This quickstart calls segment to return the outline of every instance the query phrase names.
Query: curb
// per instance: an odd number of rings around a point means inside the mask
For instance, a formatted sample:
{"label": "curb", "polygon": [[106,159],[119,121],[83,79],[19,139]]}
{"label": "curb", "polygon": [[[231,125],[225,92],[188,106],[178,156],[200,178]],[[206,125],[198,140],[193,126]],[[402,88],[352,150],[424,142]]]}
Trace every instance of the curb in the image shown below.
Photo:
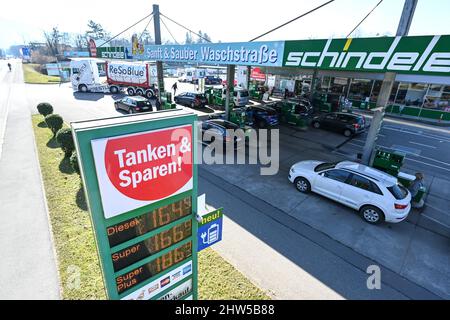
{"label": "curb", "polygon": [[30,113],[31,126],[33,139],[34,139],[34,143],[35,159],[38,165],[38,170],[40,179],[41,189],[42,194],[46,213],[47,217],[48,225],[50,233],[50,237],[52,244],[52,249],[56,266],[57,276],[57,280],[59,287],[59,299],[62,300],[63,294],[63,290],[61,281],[60,266],[56,249],[54,244],[55,244],[54,234],[49,211],[45,189],[41,168],[38,150],[37,147],[36,138],[33,126],[32,119],[32,114]]}

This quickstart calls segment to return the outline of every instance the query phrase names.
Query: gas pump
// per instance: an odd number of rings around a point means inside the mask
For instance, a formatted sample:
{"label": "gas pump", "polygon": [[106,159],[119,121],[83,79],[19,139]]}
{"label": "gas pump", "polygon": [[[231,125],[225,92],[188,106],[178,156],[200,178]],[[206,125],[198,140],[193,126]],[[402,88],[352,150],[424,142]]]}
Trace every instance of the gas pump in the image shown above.
{"label": "gas pump", "polygon": [[176,104],[174,103],[172,103],[172,93],[170,92],[161,92],[161,106],[162,110],[172,109],[176,108]]}

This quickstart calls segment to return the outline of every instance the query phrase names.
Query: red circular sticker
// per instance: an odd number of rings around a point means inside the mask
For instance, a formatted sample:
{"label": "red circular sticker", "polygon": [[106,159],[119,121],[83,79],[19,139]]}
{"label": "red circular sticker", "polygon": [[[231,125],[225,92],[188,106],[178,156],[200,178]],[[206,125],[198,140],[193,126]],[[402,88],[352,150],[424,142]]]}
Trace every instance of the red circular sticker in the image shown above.
{"label": "red circular sticker", "polygon": [[183,187],[192,177],[192,130],[191,126],[164,130],[108,140],[105,149],[105,166],[108,177],[116,189],[126,196],[136,200],[153,201],[162,199],[171,195]]}

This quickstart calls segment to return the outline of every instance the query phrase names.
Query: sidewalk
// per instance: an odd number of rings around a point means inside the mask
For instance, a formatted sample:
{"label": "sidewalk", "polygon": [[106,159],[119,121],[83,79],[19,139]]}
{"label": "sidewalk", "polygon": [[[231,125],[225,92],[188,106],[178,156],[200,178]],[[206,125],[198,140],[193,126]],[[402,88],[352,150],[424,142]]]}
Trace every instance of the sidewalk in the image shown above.
{"label": "sidewalk", "polygon": [[3,114],[5,108],[9,108],[4,139],[3,150],[0,160],[0,255],[2,259],[0,265],[0,299],[60,299],[60,293],[59,280],[45,200],[42,189],[42,185],[31,122],[29,109],[27,105],[20,64],[15,64],[12,77],[0,83],[2,87],[11,86],[9,102],[5,96],[1,96],[0,107]]}

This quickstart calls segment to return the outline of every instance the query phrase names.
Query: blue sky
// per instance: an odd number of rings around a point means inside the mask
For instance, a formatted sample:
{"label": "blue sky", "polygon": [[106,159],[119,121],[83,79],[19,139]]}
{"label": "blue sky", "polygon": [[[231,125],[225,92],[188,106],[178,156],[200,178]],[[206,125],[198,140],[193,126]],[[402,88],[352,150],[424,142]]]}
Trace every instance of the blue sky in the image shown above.
{"label": "blue sky", "polygon": [[[8,1],[2,4],[0,15],[0,47],[5,48],[12,44],[43,40],[42,33],[57,25],[60,31],[73,32],[84,32],[89,18],[100,23],[114,35],[152,11],[152,3],[160,4],[160,10],[171,18],[196,31],[201,30],[208,33],[214,41],[231,42],[246,41],[326,1],[324,0],[255,0],[229,0],[225,1],[209,0],[135,0],[127,2],[114,0],[78,0],[74,2],[44,0]],[[261,39],[262,41],[338,37],[344,37],[375,5],[380,0],[337,0],[331,4]],[[409,35],[450,34],[449,14],[450,10],[450,0],[419,0]],[[356,32],[355,36],[393,35],[396,31],[404,0],[385,0],[361,26]],[[184,41],[186,31],[166,20],[168,27],[178,42]],[[145,20],[124,35],[131,38],[133,32],[141,33],[146,24]],[[162,25],[162,38],[168,40],[172,38]]]}

